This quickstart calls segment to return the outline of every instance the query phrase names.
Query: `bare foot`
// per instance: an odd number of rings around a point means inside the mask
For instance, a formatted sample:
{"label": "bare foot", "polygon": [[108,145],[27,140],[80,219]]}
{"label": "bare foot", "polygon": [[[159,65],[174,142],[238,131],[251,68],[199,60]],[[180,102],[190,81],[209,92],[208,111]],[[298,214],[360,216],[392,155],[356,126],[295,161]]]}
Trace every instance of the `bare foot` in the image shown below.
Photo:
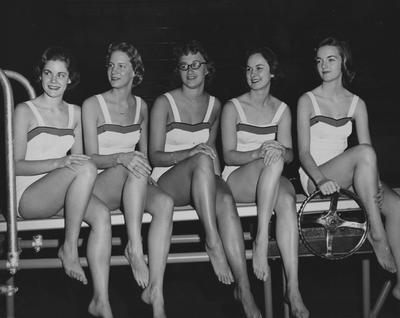
{"label": "bare foot", "polygon": [[304,304],[301,296],[299,290],[295,290],[297,291],[288,291],[285,296],[285,300],[288,304],[290,308],[291,315],[295,318],[308,318],[309,316],[309,312],[307,308],[306,308]]}
{"label": "bare foot", "polygon": [[108,301],[107,302],[103,302],[93,299],[92,300],[89,305],[88,310],[88,311],[92,316],[106,318],[113,318],[111,307]]}
{"label": "bare foot", "polygon": [[87,284],[87,279],[85,275],[84,271],[80,264],[78,254],[76,250],[74,251],[64,245],[60,247],[58,252],[58,256],[61,261],[66,274],[70,277],[79,281],[85,285]]}
{"label": "bare foot", "polygon": [[206,251],[210,258],[211,263],[218,280],[224,284],[230,284],[234,282],[234,278],[229,266],[223,249],[222,244],[218,244],[213,247],[211,247],[205,244]]}
{"label": "bare foot", "polygon": [[140,287],[144,288],[148,285],[149,275],[149,271],[146,263],[144,257],[143,252],[136,252],[131,248],[130,243],[128,243],[125,249],[125,256],[127,259],[131,267],[134,277],[136,281]]}
{"label": "bare foot", "polygon": [[249,288],[245,289],[240,289],[237,285],[234,290],[234,296],[237,301],[241,302],[242,307],[244,311],[246,318],[262,318],[262,317],[261,313],[256,304],[253,296]]}
{"label": "bare foot", "polygon": [[267,281],[269,277],[269,271],[270,273],[268,262],[268,241],[264,244],[257,244],[255,240],[253,243],[253,258],[252,256],[253,269],[255,276],[259,279],[263,281]]}
{"label": "bare foot", "polygon": [[394,287],[392,290],[392,293],[393,297],[394,297],[398,300],[400,300],[400,288],[399,281]]}
{"label": "bare foot", "polygon": [[153,318],[167,318],[164,307],[164,300],[162,292],[159,288],[154,287],[150,285],[148,285],[144,291],[142,293],[141,297],[144,302],[150,305],[152,305],[153,311]]}
{"label": "bare foot", "polygon": [[379,263],[383,268],[391,273],[395,273],[397,271],[394,259],[389,246],[386,240],[387,239],[375,240],[373,239],[371,235],[368,235],[368,238],[374,250],[376,256]]}

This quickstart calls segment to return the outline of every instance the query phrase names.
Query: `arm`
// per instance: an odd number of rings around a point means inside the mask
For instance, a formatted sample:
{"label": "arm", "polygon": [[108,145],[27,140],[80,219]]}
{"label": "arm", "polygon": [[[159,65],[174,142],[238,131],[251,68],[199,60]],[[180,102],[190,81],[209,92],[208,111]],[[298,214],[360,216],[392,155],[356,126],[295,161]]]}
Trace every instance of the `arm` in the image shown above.
{"label": "arm", "polygon": [[283,158],[285,163],[289,163],[292,162],[293,158],[292,140],[291,125],[292,120],[290,111],[289,107],[286,107],[284,112],[283,113],[280,121],[278,125],[277,141],[284,147]]}
{"label": "arm", "polygon": [[366,144],[371,145],[371,139],[369,130],[367,109],[364,101],[360,99],[358,102],[354,116],[359,145],[360,144]]}
{"label": "arm", "polygon": [[230,100],[224,107],[222,112],[221,123],[222,140],[224,160],[227,165],[244,165],[257,159],[262,157],[258,149],[250,151],[242,152],[244,151],[237,151],[237,134],[236,130],[237,118],[238,115],[233,103]]}
{"label": "arm", "polygon": [[213,156],[214,170],[215,174],[219,175],[221,174],[221,170],[219,158],[217,154],[216,147],[216,141],[219,130],[219,123],[221,111],[221,105],[220,101],[216,98],[214,104],[213,111],[210,117],[211,126],[209,138],[206,144],[211,147],[210,151]]}
{"label": "arm", "polygon": [[148,152],[148,107],[146,103],[142,99],[141,103],[141,107],[140,116],[142,119],[141,124],[140,122],[141,128],[141,136],[138,144],[138,148],[140,152],[142,152],[147,158]]}

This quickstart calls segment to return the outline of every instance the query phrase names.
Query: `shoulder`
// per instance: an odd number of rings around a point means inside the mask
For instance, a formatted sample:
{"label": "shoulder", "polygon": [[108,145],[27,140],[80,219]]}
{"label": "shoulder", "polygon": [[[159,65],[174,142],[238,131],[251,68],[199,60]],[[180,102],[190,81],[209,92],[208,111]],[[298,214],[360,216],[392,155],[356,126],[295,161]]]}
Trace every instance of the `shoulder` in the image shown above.
{"label": "shoulder", "polygon": [[82,105],[83,109],[91,109],[98,108],[99,103],[97,97],[94,95],[85,100]]}
{"label": "shoulder", "polygon": [[311,110],[312,106],[312,102],[309,95],[308,96],[308,92],[305,93],[299,97],[298,102],[298,111],[304,111]]}
{"label": "shoulder", "polygon": [[23,120],[27,122],[34,118],[34,115],[32,111],[28,105],[27,106],[26,102],[22,102],[17,105],[14,110],[14,118],[17,120]]}

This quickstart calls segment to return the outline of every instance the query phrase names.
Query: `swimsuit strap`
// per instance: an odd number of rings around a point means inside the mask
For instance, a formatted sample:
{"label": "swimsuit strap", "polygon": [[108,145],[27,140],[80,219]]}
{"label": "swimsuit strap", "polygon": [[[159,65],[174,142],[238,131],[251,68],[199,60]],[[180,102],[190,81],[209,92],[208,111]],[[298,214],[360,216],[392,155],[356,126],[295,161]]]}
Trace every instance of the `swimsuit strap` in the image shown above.
{"label": "swimsuit strap", "polygon": [[134,122],[134,124],[137,124],[139,122],[140,116],[141,100],[141,98],[137,96],[135,96],[136,104],[136,112]]}
{"label": "swimsuit strap", "polygon": [[45,126],[44,121],[42,117],[36,107],[33,103],[32,101],[28,101],[26,102],[25,102],[29,107],[33,113],[36,120],[38,124],[38,126]]}
{"label": "swimsuit strap", "polygon": [[279,107],[274,116],[271,122],[271,124],[275,124],[279,122],[280,119],[286,108],[286,104],[283,102],[282,102]]}
{"label": "swimsuit strap", "polygon": [[97,94],[99,95],[95,95],[99,102],[104,118],[106,124],[112,124],[111,117],[107,107],[106,102],[104,98],[101,94]]}
{"label": "swimsuit strap", "polygon": [[203,122],[208,122],[210,118],[213,108],[215,101],[215,97],[210,95],[209,100],[207,111],[204,118]]}
{"label": "swimsuit strap", "polygon": [[176,122],[181,122],[181,121],[178,109],[173,97],[172,96],[170,93],[165,93],[164,95],[166,96],[169,102],[173,113],[175,123]]}
{"label": "swimsuit strap", "polygon": [[68,113],[69,117],[68,124],[68,128],[69,128],[73,129],[74,119],[74,105],[70,104],[66,104],[68,105]]}
{"label": "swimsuit strap", "polygon": [[247,124],[247,119],[244,112],[242,107],[238,99],[236,98],[231,99],[239,115],[240,120],[242,123]]}
{"label": "swimsuit strap", "polygon": [[313,106],[315,115],[317,116],[321,115],[321,113],[316,99],[313,93],[311,92],[307,92],[307,94],[310,98]]}
{"label": "swimsuit strap", "polygon": [[356,107],[358,104],[359,97],[356,95],[354,95],[352,100],[348,114],[348,117],[352,118],[355,112]]}

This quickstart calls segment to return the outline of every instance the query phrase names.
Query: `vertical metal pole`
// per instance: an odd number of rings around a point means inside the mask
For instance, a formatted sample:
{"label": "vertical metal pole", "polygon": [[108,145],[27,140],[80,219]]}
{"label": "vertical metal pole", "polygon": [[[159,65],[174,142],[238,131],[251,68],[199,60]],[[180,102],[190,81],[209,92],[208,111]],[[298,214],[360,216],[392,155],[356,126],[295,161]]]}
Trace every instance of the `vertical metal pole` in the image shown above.
{"label": "vertical metal pole", "polygon": [[15,299],[14,295],[15,293],[14,280],[14,276],[12,276],[7,280],[6,285],[9,290],[9,292],[5,294],[6,298],[6,317],[9,318],[15,318]]}
{"label": "vertical metal pole", "polygon": [[[11,275],[15,274],[19,265],[19,257],[18,246],[16,212],[17,207],[16,202],[15,175],[14,155],[13,148],[13,119],[14,103],[12,89],[7,76],[20,82],[26,89],[30,98],[34,98],[36,94],[34,90],[27,79],[18,73],[11,71],[4,71],[0,69],[0,80],[3,92],[4,100],[4,118],[5,134],[6,176],[7,208],[7,232],[8,244],[7,267]],[[5,288],[7,318],[15,318],[14,307],[14,295],[17,290],[14,285],[14,277],[11,276],[7,281]]]}
{"label": "vertical metal pole", "polygon": [[269,279],[263,283],[264,288],[264,292],[265,310],[265,318],[273,318],[273,313],[272,294],[272,289],[271,276],[267,278]]}
{"label": "vertical metal pole", "polygon": [[362,289],[363,309],[363,318],[367,318],[369,317],[370,309],[370,260],[366,258],[362,260]]}
{"label": "vertical metal pole", "polygon": [[289,305],[286,300],[286,279],[285,272],[283,266],[282,267],[282,275],[283,293],[283,300],[284,298],[283,304],[284,318],[289,318],[290,316]]}

